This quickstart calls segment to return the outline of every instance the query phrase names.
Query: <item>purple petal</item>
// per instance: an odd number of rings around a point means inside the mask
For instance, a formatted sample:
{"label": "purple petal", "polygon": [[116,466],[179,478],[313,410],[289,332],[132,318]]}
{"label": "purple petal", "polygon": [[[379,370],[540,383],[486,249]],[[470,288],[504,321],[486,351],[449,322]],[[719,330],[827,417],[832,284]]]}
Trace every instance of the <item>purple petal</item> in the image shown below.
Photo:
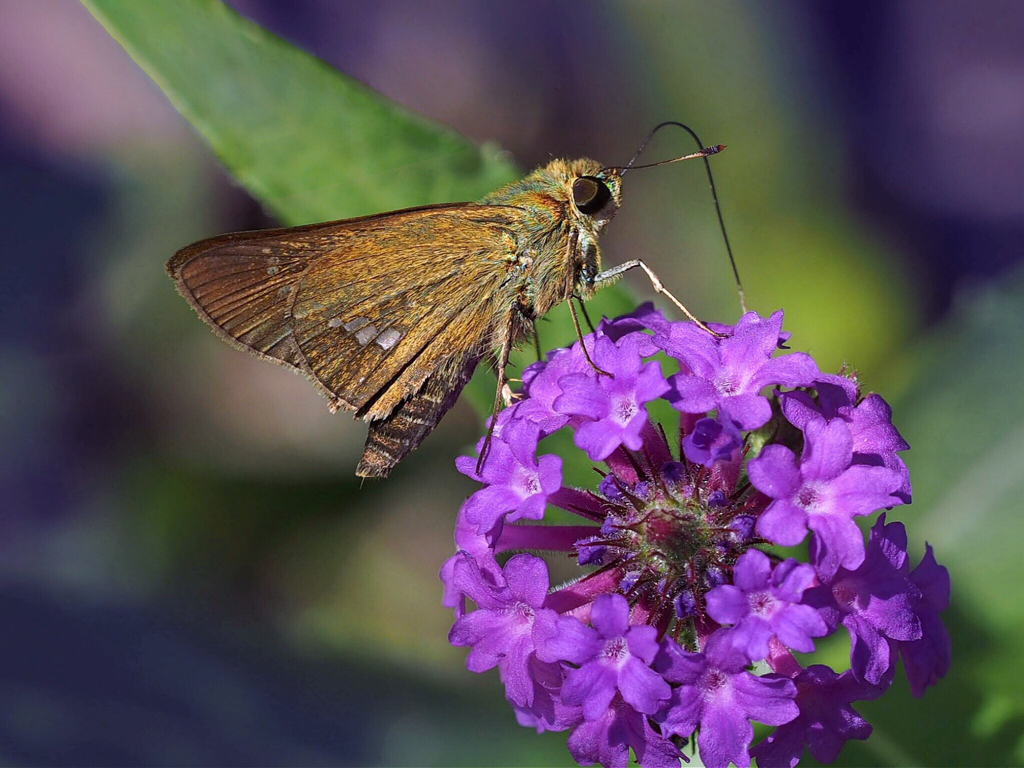
{"label": "purple petal", "polygon": [[[706,643],[704,653],[708,665],[731,675],[741,672],[752,660],[745,654],[743,650],[735,645],[727,632],[723,630],[717,630],[710,637]],[[667,679],[671,679],[666,675]]]}
{"label": "purple petal", "polygon": [[449,632],[449,643],[454,646],[473,646],[467,658],[467,668],[474,672],[483,672],[494,667],[505,654],[506,647],[506,622],[496,612],[476,610],[458,620]]}
{"label": "purple petal", "polygon": [[553,407],[556,412],[575,415],[579,415],[594,419],[600,419],[606,417],[609,411],[609,400],[607,394],[594,380],[591,375],[582,373],[565,375],[558,382],[562,390],[562,394],[554,400]]}
{"label": "purple petal", "polygon": [[621,444],[632,450],[637,451],[643,447],[644,443],[642,434],[645,425],[647,424],[648,417],[646,412],[642,407],[633,419],[621,430]]}
{"label": "purple petal", "polygon": [[794,700],[797,690],[795,684],[788,678],[776,675],[758,676],[745,672],[735,676],[732,681],[735,704],[751,719],[770,725],[781,725],[792,720],[798,716],[799,710]]}
{"label": "purple petal", "polygon": [[655,714],[662,702],[668,700],[671,694],[671,689],[666,681],[638,658],[633,657],[627,660],[619,671],[618,686],[624,700],[640,712],[647,714]]}
{"label": "purple petal", "polygon": [[832,374],[821,374],[813,385],[818,393],[818,400],[821,412],[825,418],[830,420],[840,415],[841,409],[851,407],[859,397],[859,389],[856,382],[843,376]]}
{"label": "purple petal", "polygon": [[603,645],[598,633],[573,616],[560,616],[556,624],[555,634],[545,640],[542,646],[537,648],[537,657],[543,661],[552,662],[562,660],[577,664],[581,664],[594,657]]}
{"label": "purple petal", "polygon": [[782,313],[778,311],[768,318],[760,318],[756,313],[748,312],[738,322],[731,337],[721,341],[723,362],[730,367],[744,369],[755,370],[766,363],[776,351],[782,320]]}
{"label": "purple petal", "polygon": [[816,577],[812,566],[800,563],[793,558],[789,558],[776,566],[772,574],[772,592],[777,598],[792,602],[799,602],[805,590],[812,585]]}
{"label": "purple petal", "polygon": [[656,656],[660,647],[657,637],[658,632],[655,627],[647,625],[633,625],[626,631],[625,636],[630,654],[640,659],[646,664],[651,664]]}
{"label": "purple petal", "polygon": [[504,427],[501,434],[501,439],[510,449],[516,462],[522,466],[534,470],[537,465],[536,452],[540,431],[537,425],[526,420],[512,419]]}
{"label": "purple petal", "polygon": [[827,422],[822,418],[808,420],[804,430],[806,442],[800,461],[800,470],[804,480],[832,480],[849,467],[852,459],[852,449],[853,441],[848,426],[844,421],[837,419]]}
{"label": "purple petal", "polygon": [[691,735],[701,720],[703,702],[701,694],[696,686],[684,685],[673,690],[667,706],[658,713],[655,718],[662,727],[663,732],[672,735],[685,737]]}
{"label": "purple petal", "polygon": [[792,424],[802,431],[810,419],[821,417],[821,412],[809,393],[799,391],[778,393],[783,415]]}
{"label": "purple petal", "polygon": [[594,720],[602,716],[608,708],[616,692],[617,679],[614,671],[607,666],[598,662],[590,662],[577,669],[569,670],[562,687],[562,698],[566,703],[582,705],[585,720]]}
{"label": "purple petal", "polygon": [[815,558],[815,566],[819,574],[829,575],[834,574],[840,566],[852,571],[863,563],[865,553],[863,535],[860,530],[852,520],[840,514],[811,514],[806,525],[815,533],[818,546]]}
{"label": "purple petal", "polygon": [[540,662],[533,658],[531,662],[531,675],[533,682],[532,703],[526,706],[513,705],[517,721],[522,726],[535,728],[538,733],[549,731],[562,731],[572,727],[582,721],[582,713],[579,707],[564,704],[558,695],[563,677],[560,665]]}
{"label": "purple petal", "polygon": [[750,608],[747,596],[743,590],[733,585],[720,585],[706,594],[706,606],[708,614],[713,619],[720,624],[736,624],[749,614]]}
{"label": "purple petal", "polygon": [[902,478],[898,472],[882,467],[853,465],[830,483],[830,495],[848,514],[855,515],[869,514],[880,508],[899,505],[902,500],[890,494],[901,486]]}
{"label": "purple petal", "polygon": [[532,704],[535,686],[530,661],[533,650],[532,639],[528,636],[517,637],[509,647],[506,654],[499,665],[502,681],[505,686],[507,698],[515,704],[521,706],[528,706]]}
{"label": "purple petal", "polygon": [[771,503],[758,519],[756,528],[759,535],[778,545],[785,546],[794,546],[802,542],[808,530],[808,515],[803,509],[785,500],[778,500]]}
{"label": "purple petal", "polygon": [[721,365],[720,349],[716,339],[694,325],[687,323],[673,323],[668,339],[663,342],[666,352],[677,359],[697,377],[710,380]]}
{"label": "purple petal", "polygon": [[538,493],[522,501],[515,510],[507,515],[505,521],[509,523],[522,519],[535,520],[543,519],[547,505],[546,497],[542,494]]}
{"label": "purple petal", "polygon": [[511,558],[507,563],[504,569],[505,578],[512,595],[521,601],[535,608],[540,607],[546,598],[549,586],[548,568],[546,562],[540,558],[529,554],[520,554]]}
{"label": "purple petal", "polygon": [[538,477],[543,493],[549,496],[554,493],[561,487],[562,481],[562,461],[561,457],[553,455],[545,455],[538,458]]}
{"label": "purple petal", "polygon": [[629,605],[625,598],[618,594],[600,595],[595,601],[592,608],[590,617],[592,626],[605,638],[612,638],[624,635],[629,627]]}
{"label": "purple petal", "polygon": [[662,374],[660,364],[657,360],[652,360],[643,366],[635,381],[635,395],[637,403],[646,403],[662,396],[670,390],[670,386]]}
{"label": "purple petal", "polygon": [[767,423],[771,417],[771,407],[767,399],[758,395],[754,392],[741,394],[722,398],[719,403],[721,411],[738,424],[742,429],[747,430],[757,429]]}
{"label": "purple petal", "polygon": [[872,729],[849,704],[856,700],[878,697],[877,690],[856,681],[850,671],[837,676],[830,668],[820,665],[812,665],[798,674],[795,680],[798,687],[797,703],[800,709],[800,717],[781,726],[751,751],[761,768],[792,767],[796,765],[803,753],[803,746],[807,744],[813,757],[823,763],[833,762],[847,739],[866,739]]}
{"label": "purple petal", "polygon": [[581,765],[590,765],[599,764],[608,768],[626,768],[629,761],[629,746],[627,740],[612,735],[610,732],[617,716],[615,709],[610,709],[600,719],[582,722],[568,738],[567,747],[573,758]]}
{"label": "purple petal", "polygon": [[586,452],[587,456],[594,461],[600,461],[605,459],[617,448],[622,444],[622,430],[611,425],[606,420],[585,422],[578,427],[574,435],[574,442],[578,448]]}
{"label": "purple petal", "polygon": [[636,335],[630,335],[622,338],[617,344],[607,337],[598,337],[595,344],[593,358],[598,367],[613,373],[614,377],[611,382],[621,379],[633,380],[640,371],[642,362],[639,354],[640,344],[640,337]]}
{"label": "purple petal", "polygon": [[828,632],[828,627],[818,611],[808,605],[790,605],[773,617],[771,625],[780,642],[789,647],[800,652],[809,653],[814,651],[814,643],[812,638],[825,636]]}
{"label": "purple petal", "polygon": [[950,577],[947,569],[936,562],[931,545],[926,544],[926,553],[919,564],[910,575],[913,582],[919,588],[926,603],[933,611],[941,612],[948,607],[950,599]]}
{"label": "purple petal", "polygon": [[[887,594],[872,594],[867,606],[862,609],[859,614],[887,637],[894,640],[909,641],[920,639],[922,635],[920,620],[915,610],[916,594],[912,594],[908,590]],[[916,593],[916,589],[910,588]]]}
{"label": "purple petal", "polygon": [[791,353],[770,360],[760,368],[755,379],[756,385],[760,388],[768,385],[803,386],[811,385],[821,373],[812,357],[804,353]]}
{"label": "purple petal", "polygon": [[800,475],[795,454],[790,449],[780,445],[771,444],[765,447],[757,457],[748,462],[747,468],[751,483],[758,490],[774,499],[787,499],[793,497],[800,485]]}
{"label": "purple petal", "polygon": [[706,380],[683,373],[672,376],[669,380],[671,388],[667,399],[672,403],[673,407],[685,413],[705,413],[715,408],[717,404],[717,392],[711,383]]}
{"label": "purple petal", "polygon": [[804,752],[804,729],[785,725],[776,730],[749,751],[756,760],[758,768],[796,768]]}
{"label": "purple petal", "polygon": [[937,613],[924,613],[921,618],[922,639],[898,644],[912,694],[915,698],[922,696],[926,688],[934,684],[948,672],[951,662],[951,642],[949,634]]}
{"label": "purple petal", "polygon": [[879,685],[895,663],[891,642],[875,629],[870,623],[855,615],[851,614],[844,618],[843,623],[850,635],[851,642],[850,661],[852,670],[857,677],[874,685]]}
{"label": "purple petal", "polygon": [[738,768],[747,768],[750,764],[748,748],[753,736],[753,728],[741,708],[720,704],[705,704],[701,719],[701,728],[697,741],[701,759],[706,766],[728,766],[730,762],[735,763]]}
{"label": "purple petal", "polygon": [[746,657],[752,660],[759,660],[767,658],[769,654],[769,643],[775,632],[772,626],[764,619],[758,616],[751,615],[729,630],[729,636],[731,641],[737,648],[741,648]]}
{"label": "purple petal", "polygon": [[516,509],[520,502],[520,496],[506,486],[493,485],[483,488],[474,493],[466,502],[463,509],[465,520],[469,523],[475,525],[478,533],[482,535],[491,533],[504,515]]}
{"label": "purple petal", "polygon": [[452,576],[453,588],[470,598],[482,609],[501,609],[508,605],[511,599],[511,594],[505,585],[504,576],[500,572],[495,573],[482,569],[477,561],[470,557],[460,558],[454,563]]}
{"label": "purple petal", "polygon": [[654,662],[654,669],[662,674],[664,678],[672,682],[690,685],[695,684],[707,664],[703,654],[684,651],[673,641],[665,638],[662,643],[658,654]]}
{"label": "purple petal", "polygon": [[767,589],[772,571],[771,561],[767,555],[759,550],[751,549],[745,552],[737,561],[734,567],[734,584],[745,592]]}
{"label": "purple petal", "polygon": [[723,423],[720,419],[701,418],[684,439],[683,447],[685,456],[690,461],[710,468],[715,462],[730,459],[738,448],[742,447],[742,437],[738,429],[730,418]]}
{"label": "purple petal", "polygon": [[907,575],[909,571],[909,564],[907,552],[908,542],[905,526],[899,522],[886,523],[886,514],[882,513],[871,529],[868,548],[871,553],[871,567],[881,570],[892,571],[901,575]]}
{"label": "purple petal", "polygon": [[882,397],[876,394],[870,394],[854,408],[851,417],[851,431],[854,436],[854,450],[863,453],[891,453],[908,450],[910,446],[891,423],[892,410]]}
{"label": "purple petal", "polygon": [[632,747],[638,762],[644,768],[678,768],[680,758],[685,759],[673,743],[654,731],[643,714],[638,713],[620,699],[616,699],[612,706],[597,721],[581,723],[569,737],[568,746],[571,755],[581,765],[600,764],[609,768],[625,768],[628,762],[628,748]]}

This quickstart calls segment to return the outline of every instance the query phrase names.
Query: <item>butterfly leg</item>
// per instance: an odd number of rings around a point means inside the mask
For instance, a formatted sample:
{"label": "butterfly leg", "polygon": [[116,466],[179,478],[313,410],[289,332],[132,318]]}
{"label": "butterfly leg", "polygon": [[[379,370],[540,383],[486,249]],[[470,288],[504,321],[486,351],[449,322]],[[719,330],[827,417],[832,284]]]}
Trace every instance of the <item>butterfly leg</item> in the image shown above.
{"label": "butterfly leg", "polygon": [[699,327],[713,336],[721,339],[726,335],[714,331],[705,325],[672,294],[666,289],[658,276],[642,260],[636,259],[624,263],[600,273],[593,278],[592,285],[596,288],[615,281],[624,273],[638,267],[644,270],[651,281],[655,291],[665,296],[674,304],[692,321]]}
{"label": "butterfly leg", "polygon": [[503,400],[507,406],[511,404],[511,393],[506,372],[513,343],[513,332],[514,314],[517,309],[514,305],[509,313],[507,331],[503,340],[496,371],[497,379],[497,384],[490,422],[478,459],[475,472],[479,476],[491,444],[498,414]]}
{"label": "butterfly leg", "polygon": [[574,304],[571,297],[568,304],[575,331],[585,358],[593,370],[599,375],[603,375],[613,377],[612,374],[598,367],[591,358],[585,344],[579,321]]}
{"label": "butterfly leg", "polygon": [[595,327],[586,309],[585,303],[582,298],[575,294],[572,298],[575,298],[584,317],[585,322],[589,328],[591,333],[595,333]]}

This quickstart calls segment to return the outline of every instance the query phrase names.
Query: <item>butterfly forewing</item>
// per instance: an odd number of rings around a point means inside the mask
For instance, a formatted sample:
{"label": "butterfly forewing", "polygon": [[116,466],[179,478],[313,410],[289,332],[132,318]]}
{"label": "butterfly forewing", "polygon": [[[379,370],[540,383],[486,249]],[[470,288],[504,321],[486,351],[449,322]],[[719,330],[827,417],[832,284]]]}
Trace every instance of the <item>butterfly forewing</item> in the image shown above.
{"label": "butterfly forewing", "polygon": [[507,279],[517,243],[511,233],[523,211],[511,206],[459,204],[428,207],[298,228],[239,233],[203,241],[180,251],[167,265],[182,294],[221,337],[238,347],[306,374],[336,406],[351,408],[370,420],[382,419],[404,400],[419,392],[430,375],[459,378],[464,368],[492,350],[498,336],[509,331],[496,318],[504,319],[513,296]]}

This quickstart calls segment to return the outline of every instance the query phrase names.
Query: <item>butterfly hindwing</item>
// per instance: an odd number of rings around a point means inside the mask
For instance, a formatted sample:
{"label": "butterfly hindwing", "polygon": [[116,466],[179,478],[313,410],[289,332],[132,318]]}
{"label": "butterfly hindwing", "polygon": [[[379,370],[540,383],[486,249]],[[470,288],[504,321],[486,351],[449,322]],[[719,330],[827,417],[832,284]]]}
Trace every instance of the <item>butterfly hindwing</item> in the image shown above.
{"label": "butterfly hindwing", "polygon": [[508,273],[517,247],[511,232],[522,210],[506,206],[457,204],[434,206],[298,228],[238,233],[203,241],[180,251],[167,265],[180,291],[206,322],[228,343],[305,374],[334,405],[358,411],[358,415],[373,420],[386,417],[397,405],[421,390],[432,373],[450,369],[453,374],[437,378],[434,388],[444,386],[444,379],[456,380],[468,361],[474,363],[493,348],[495,334],[508,333],[493,318],[504,318],[513,295]]}
{"label": "butterfly hindwing", "polygon": [[398,403],[387,416],[375,421],[371,421],[362,457],[356,471],[357,475],[364,477],[387,477],[394,466],[420,444],[454,404],[471,376],[479,360],[473,357],[468,357],[449,368],[436,371],[428,378],[420,391]]}

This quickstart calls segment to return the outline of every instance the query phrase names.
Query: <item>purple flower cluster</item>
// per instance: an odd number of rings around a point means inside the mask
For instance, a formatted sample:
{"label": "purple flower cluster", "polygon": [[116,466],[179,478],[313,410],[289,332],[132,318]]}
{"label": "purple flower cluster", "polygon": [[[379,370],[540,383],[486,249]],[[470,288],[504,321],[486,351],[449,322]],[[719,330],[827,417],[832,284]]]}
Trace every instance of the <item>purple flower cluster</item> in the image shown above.
{"label": "purple flower cluster", "polygon": [[[748,312],[734,327],[716,326],[717,337],[690,323],[670,322],[648,304],[630,315],[606,322],[583,341],[598,373],[577,343],[526,369],[521,399],[499,414],[480,474],[475,457],[460,458],[458,468],[484,485],[462,505],[456,527],[456,554],[441,568],[445,604],[456,611],[449,642],[470,648],[466,666],[475,673],[497,668],[520,725],[569,732],[568,749],[580,765],[626,766],[631,748],[640,766],[678,766],[687,742],[694,740],[705,765],[795,766],[807,747],[815,760],[832,761],[847,739],[866,739],[872,730],[851,704],[880,696],[892,681],[900,658],[916,697],[946,673],[950,660],[949,638],[939,616],[949,603],[950,580],[929,549],[911,570],[904,526],[879,516],[866,543],[854,518],[911,502],[909,475],[899,453],[909,448],[891,422],[891,409],[878,394],[862,395],[855,379],[820,372],[809,355],[783,353],[782,312],[763,318]],[[564,485],[560,458],[542,453],[542,439],[565,428],[603,476],[591,489]],[[850,637],[850,667],[840,673],[821,665],[801,666],[791,652],[807,653],[842,624]],[[534,552],[574,559],[580,574],[561,586],[551,586],[547,562]],[[651,421],[646,404],[664,398],[680,413],[678,428]],[[807,541],[807,563],[777,555],[771,545],[794,546]],[[580,518],[576,524],[541,522],[553,507]],[[777,727],[753,747],[753,721]]]}

